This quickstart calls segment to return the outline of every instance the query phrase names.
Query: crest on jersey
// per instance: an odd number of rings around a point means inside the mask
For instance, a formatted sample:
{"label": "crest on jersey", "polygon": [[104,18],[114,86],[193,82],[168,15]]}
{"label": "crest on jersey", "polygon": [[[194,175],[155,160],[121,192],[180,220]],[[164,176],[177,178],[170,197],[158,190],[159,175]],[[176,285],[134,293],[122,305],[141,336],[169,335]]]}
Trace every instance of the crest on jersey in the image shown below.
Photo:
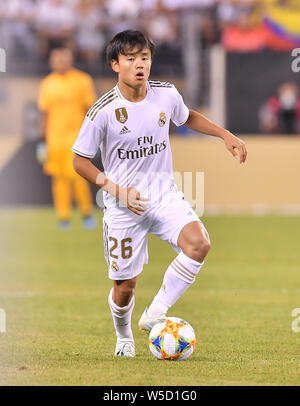
{"label": "crest on jersey", "polygon": [[167,118],[164,112],[160,113],[160,115],[158,123],[160,127],[163,127],[165,124],[167,120]]}
{"label": "crest on jersey", "polygon": [[122,107],[115,110],[116,120],[123,124],[127,121],[128,117],[128,115],[127,111],[125,107]]}
{"label": "crest on jersey", "polygon": [[117,271],[119,270],[119,267],[116,261],[113,261],[111,265],[112,270]]}

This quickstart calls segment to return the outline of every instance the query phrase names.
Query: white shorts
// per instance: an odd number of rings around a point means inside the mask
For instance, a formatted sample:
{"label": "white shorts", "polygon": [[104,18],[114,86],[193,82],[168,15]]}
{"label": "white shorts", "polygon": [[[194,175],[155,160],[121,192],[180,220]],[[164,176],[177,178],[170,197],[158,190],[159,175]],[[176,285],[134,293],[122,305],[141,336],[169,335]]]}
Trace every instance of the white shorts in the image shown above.
{"label": "white shorts", "polygon": [[180,232],[185,225],[193,221],[201,221],[189,203],[185,200],[182,192],[177,192],[167,204],[159,204],[154,208],[146,210],[143,214],[144,219],[135,225],[124,228],[119,228],[115,225],[110,224],[104,213],[103,222],[103,237],[105,258],[109,268],[109,278],[113,280],[125,280],[133,278],[142,272],[144,264],[148,264],[148,241],[147,237],[148,233],[153,234],[170,244],[176,252],[180,253],[181,250],[177,242]]}

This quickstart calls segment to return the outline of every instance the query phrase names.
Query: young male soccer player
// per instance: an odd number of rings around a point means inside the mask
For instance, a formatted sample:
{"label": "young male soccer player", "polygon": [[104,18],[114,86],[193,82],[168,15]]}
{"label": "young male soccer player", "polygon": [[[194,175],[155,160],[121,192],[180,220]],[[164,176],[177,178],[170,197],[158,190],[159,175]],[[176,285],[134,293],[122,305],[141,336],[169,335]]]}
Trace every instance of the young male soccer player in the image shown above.
{"label": "young male soccer player", "polygon": [[[83,177],[100,187],[104,192],[104,208],[103,227],[105,254],[109,269],[109,277],[114,282],[108,298],[117,337],[115,355],[131,357],[135,356],[135,349],[131,326],[131,316],[134,306],[134,293],[138,277],[148,260],[147,245],[147,234],[152,233],[169,242],[178,254],[166,270],[161,288],[148,308],[146,308],[139,321],[139,328],[149,331],[156,322],[165,318],[167,311],[182,295],[194,281],[203,264],[210,247],[210,240],[206,229],[181,192],[177,190],[173,177],[172,159],[169,141],[169,125],[171,120],[178,126],[184,124],[194,130],[222,138],[228,150],[235,156],[239,157],[240,163],[244,162],[247,154],[244,142],[208,120],[200,114],[187,108],[175,87],[169,83],[148,80],[154,51],[154,46],[150,39],[138,31],[127,30],[116,35],[107,47],[107,58],[112,68],[118,75],[118,82],[116,86],[97,101],[90,109],[87,114],[78,137],[73,146],[74,156],[73,162],[75,170]],[[96,153],[99,147],[101,151],[105,174],[100,172],[90,161]]]}

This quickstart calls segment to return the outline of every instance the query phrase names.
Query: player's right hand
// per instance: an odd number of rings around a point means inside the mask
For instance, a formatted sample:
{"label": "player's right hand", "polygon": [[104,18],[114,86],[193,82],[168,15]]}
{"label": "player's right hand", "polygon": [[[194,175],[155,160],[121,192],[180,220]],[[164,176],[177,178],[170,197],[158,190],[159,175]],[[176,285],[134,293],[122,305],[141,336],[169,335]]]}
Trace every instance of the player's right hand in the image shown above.
{"label": "player's right hand", "polygon": [[41,165],[44,164],[47,159],[47,148],[46,144],[44,140],[40,141],[39,141],[36,146],[36,156],[37,160]]}
{"label": "player's right hand", "polygon": [[143,212],[147,209],[148,203],[147,204],[148,198],[142,197],[141,198],[140,193],[136,188],[132,187],[128,187],[126,188],[121,188],[120,192],[120,196],[119,198],[122,203],[125,204],[128,209],[134,213],[138,215],[142,215]]}

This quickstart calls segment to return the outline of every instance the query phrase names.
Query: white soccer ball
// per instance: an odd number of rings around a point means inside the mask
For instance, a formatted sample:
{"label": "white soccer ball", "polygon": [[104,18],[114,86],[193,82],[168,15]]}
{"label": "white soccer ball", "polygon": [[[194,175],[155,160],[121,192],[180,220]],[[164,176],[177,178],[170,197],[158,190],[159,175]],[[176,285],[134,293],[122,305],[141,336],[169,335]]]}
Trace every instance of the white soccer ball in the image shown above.
{"label": "white soccer ball", "polygon": [[154,325],[149,334],[149,347],[151,352],[157,359],[164,360],[186,360],[191,356],[194,351],[196,343],[196,338],[195,333],[192,327],[188,322],[177,317],[167,317],[166,319]]}

